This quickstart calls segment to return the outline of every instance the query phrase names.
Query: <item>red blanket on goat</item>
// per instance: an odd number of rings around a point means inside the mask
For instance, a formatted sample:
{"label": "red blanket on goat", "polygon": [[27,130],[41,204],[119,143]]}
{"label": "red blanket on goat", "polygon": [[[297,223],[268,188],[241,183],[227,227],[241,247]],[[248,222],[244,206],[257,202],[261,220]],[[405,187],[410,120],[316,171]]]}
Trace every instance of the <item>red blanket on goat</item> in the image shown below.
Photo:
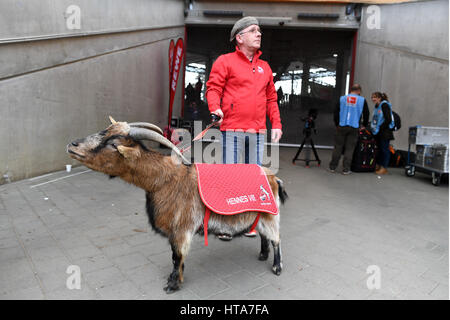
{"label": "red blanket on goat", "polygon": [[[266,175],[262,168],[255,164],[211,164],[195,163],[198,179],[198,185],[200,196],[207,209],[205,213],[204,227],[205,235],[205,245],[207,245],[207,226],[210,210],[218,214],[231,215],[250,211],[263,212],[269,213],[274,215],[278,214],[278,208],[271,188]],[[251,229],[252,231],[256,226],[259,218],[259,214]]]}

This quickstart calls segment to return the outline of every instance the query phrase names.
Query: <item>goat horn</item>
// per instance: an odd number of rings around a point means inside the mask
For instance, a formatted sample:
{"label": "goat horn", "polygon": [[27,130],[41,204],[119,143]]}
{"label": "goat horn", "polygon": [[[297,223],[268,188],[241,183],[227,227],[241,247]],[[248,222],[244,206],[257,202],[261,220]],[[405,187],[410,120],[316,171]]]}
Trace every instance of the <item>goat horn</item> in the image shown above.
{"label": "goat horn", "polygon": [[116,121],[115,121],[110,115],[109,118],[112,124],[116,124],[118,122]]}
{"label": "goat horn", "polygon": [[129,123],[129,126],[132,127],[136,127],[140,128],[149,129],[157,132],[163,135],[163,133],[162,129],[155,125],[150,123],[142,122],[136,122],[132,123]]}
{"label": "goat horn", "polygon": [[152,130],[146,129],[148,128],[134,127],[130,127],[129,136],[135,139],[140,140],[148,140],[158,142],[166,146],[171,149],[186,163],[190,163],[183,155],[179,149],[171,142],[163,136],[160,134]]}

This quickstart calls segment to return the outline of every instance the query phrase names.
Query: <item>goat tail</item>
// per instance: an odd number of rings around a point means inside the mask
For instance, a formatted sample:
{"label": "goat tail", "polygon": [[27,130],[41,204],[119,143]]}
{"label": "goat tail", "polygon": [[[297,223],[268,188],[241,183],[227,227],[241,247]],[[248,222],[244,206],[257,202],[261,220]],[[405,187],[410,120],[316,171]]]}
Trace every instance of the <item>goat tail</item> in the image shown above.
{"label": "goat tail", "polygon": [[286,191],[285,190],[283,181],[281,179],[277,178],[278,190],[278,194],[282,204],[284,204],[288,198],[288,195]]}

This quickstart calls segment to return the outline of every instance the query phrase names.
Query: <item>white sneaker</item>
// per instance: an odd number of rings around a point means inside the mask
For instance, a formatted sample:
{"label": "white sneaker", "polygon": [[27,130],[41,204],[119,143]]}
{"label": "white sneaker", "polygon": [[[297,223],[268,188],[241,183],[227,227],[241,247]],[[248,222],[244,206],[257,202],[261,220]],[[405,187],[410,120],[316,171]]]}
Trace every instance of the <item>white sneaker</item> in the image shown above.
{"label": "white sneaker", "polygon": [[256,230],[253,230],[249,232],[244,234],[244,236],[249,237],[256,237],[257,235],[257,234]]}

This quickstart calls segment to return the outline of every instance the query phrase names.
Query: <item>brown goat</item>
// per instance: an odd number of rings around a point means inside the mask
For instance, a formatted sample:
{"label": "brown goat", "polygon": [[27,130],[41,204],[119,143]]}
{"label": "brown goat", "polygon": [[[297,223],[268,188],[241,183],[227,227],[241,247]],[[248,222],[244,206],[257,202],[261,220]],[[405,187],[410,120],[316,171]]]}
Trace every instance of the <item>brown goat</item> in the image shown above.
{"label": "brown goat", "polygon": [[[194,166],[190,165],[175,146],[161,135],[162,131],[156,126],[146,123],[136,123],[116,122],[111,118],[112,124],[105,130],[68,144],[67,151],[70,156],[93,170],[102,172],[113,177],[118,177],[145,190],[146,194],[146,207],[150,224],[156,232],[168,237],[172,250],[173,270],[168,279],[168,283],[164,290],[168,293],[178,290],[183,280],[184,261],[186,257],[194,234],[203,234],[203,221],[205,214],[205,207],[199,195],[197,177],[197,173]],[[261,249],[259,260],[267,260],[269,252],[269,241],[273,244],[274,252],[273,272],[278,276],[281,272],[282,268],[279,229],[279,215],[261,213],[256,229],[259,233],[261,238]],[[207,226],[210,234],[227,234],[238,236],[248,232],[256,217],[257,212],[250,212],[234,215],[220,215],[212,212]],[[270,185],[279,207],[280,199],[283,203],[287,195],[284,191],[281,181],[264,168]],[[171,148],[176,155],[165,156],[146,147],[140,140],[151,140],[159,142]],[[181,163],[180,158],[186,163]]]}

